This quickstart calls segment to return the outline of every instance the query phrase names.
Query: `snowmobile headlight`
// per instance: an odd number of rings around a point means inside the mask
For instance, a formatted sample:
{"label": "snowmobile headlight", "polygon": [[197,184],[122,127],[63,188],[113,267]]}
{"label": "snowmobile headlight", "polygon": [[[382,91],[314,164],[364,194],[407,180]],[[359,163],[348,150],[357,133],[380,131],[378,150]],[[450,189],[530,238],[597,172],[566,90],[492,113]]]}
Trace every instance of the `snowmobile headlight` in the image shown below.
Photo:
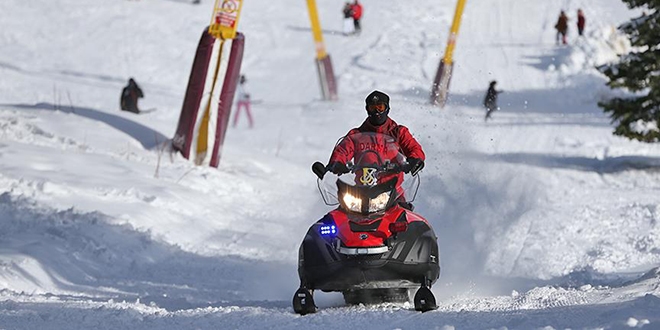
{"label": "snowmobile headlight", "polygon": [[361,212],[362,200],[354,196],[347,192],[347,193],[344,194],[343,199],[344,204],[350,211],[357,212]]}
{"label": "snowmobile headlight", "polygon": [[390,192],[384,192],[369,201],[369,212],[375,212],[383,210],[386,207],[390,197]]}

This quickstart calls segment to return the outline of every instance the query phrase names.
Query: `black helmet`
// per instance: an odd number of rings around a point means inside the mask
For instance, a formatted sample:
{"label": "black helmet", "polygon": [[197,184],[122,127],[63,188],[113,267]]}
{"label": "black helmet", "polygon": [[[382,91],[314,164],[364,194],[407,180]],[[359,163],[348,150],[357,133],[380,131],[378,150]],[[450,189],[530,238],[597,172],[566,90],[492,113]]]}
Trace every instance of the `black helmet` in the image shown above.
{"label": "black helmet", "polygon": [[388,107],[389,109],[389,96],[381,91],[375,90],[372,92],[366,97],[365,102],[367,106],[370,105],[378,103],[385,103]]}

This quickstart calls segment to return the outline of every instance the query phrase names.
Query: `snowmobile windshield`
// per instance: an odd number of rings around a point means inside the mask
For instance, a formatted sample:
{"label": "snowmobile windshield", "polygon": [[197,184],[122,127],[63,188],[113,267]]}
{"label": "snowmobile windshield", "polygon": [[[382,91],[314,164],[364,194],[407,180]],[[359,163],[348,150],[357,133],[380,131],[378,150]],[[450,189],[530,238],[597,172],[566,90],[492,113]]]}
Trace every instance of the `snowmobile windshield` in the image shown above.
{"label": "snowmobile windshield", "polygon": [[356,213],[367,214],[385,211],[398,202],[406,201],[410,202],[414,200],[419,182],[418,176],[409,176],[409,166],[395,138],[388,135],[372,132],[354,134],[345,137],[338,142],[335,150],[349,160],[348,167],[351,172],[338,176],[328,172],[319,186],[325,202],[330,205],[339,205],[347,211]]}

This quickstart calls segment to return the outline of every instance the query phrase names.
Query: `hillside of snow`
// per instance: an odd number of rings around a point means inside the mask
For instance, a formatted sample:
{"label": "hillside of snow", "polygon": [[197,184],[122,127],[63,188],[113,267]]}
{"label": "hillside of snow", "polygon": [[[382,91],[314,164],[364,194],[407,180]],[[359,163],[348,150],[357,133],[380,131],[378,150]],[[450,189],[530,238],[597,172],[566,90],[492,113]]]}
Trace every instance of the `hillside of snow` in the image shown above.
{"label": "hillside of snow", "polygon": [[[186,0],[157,0],[88,2],[79,0],[4,0],[0,2],[0,239],[0,329],[334,329],[359,327],[365,329],[660,329],[660,145],[636,142],[611,135],[614,127],[595,103],[613,94],[594,66],[612,61],[631,48],[615,27],[640,14],[617,0],[538,1],[490,0],[467,2],[454,56],[455,64],[448,104],[442,109],[427,104],[431,83],[446,44],[456,2],[364,0],[363,32],[358,36],[342,35],[342,1],[317,1],[325,41],[339,83],[339,101],[322,102],[314,63],[315,51],[305,1],[245,0],[239,28],[247,37],[242,69],[254,100],[255,128],[248,129],[245,116],[228,131],[219,168],[199,167],[165,147],[174,134],[199,36],[209,22],[214,2],[206,0],[195,6]],[[433,289],[440,309],[419,315],[411,304],[345,305],[340,293],[316,293],[319,313],[302,317],[293,313],[290,300],[298,286],[297,250],[308,227],[331,209],[322,202],[310,166],[315,161],[326,162],[337,139],[365,120],[364,97],[376,88],[391,95],[391,118],[410,129],[428,155],[415,208],[433,224],[441,251],[442,273]],[[146,93],[139,107],[156,111],[137,115],[119,110],[119,93],[132,76]],[[484,123],[483,97],[490,81],[498,80],[500,110]],[[561,9],[569,14],[569,46],[556,45],[553,26]],[[585,36],[579,39],[574,26],[578,7],[588,16]]]}

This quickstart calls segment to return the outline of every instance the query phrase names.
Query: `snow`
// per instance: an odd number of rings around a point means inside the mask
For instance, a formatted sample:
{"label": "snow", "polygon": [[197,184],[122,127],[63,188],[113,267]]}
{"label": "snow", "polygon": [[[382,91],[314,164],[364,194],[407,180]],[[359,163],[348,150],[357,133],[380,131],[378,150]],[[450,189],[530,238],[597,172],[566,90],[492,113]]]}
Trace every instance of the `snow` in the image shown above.
{"label": "snow", "polygon": [[[247,35],[243,68],[253,98],[262,101],[253,105],[256,128],[248,129],[244,118],[228,132],[219,169],[199,167],[162,147],[174,134],[196,46],[214,5],[208,0],[196,6],[182,0],[107,1],[90,3],[73,0],[0,1],[0,164],[0,329],[294,329],[362,328],[367,329],[660,329],[660,145],[631,141],[612,135],[613,126],[595,103],[613,93],[597,69],[631,48],[614,28],[639,15],[617,0],[544,1],[488,0],[467,3],[454,55],[455,63],[448,105],[442,109],[428,105],[428,92],[447,39],[455,2],[364,0],[363,32],[359,37],[342,35],[341,1],[318,1],[325,42],[339,80],[339,101],[321,102],[314,63],[314,47],[304,0],[246,0],[238,29]],[[442,276],[433,289],[441,307],[419,315],[410,304],[344,306],[340,293],[316,293],[319,313],[302,317],[292,313],[291,298],[298,285],[296,251],[308,227],[330,209],[321,202],[310,166],[315,160],[326,161],[337,139],[365,118],[363,98],[375,88],[391,95],[392,118],[409,127],[428,154],[416,207],[435,228],[442,256]],[[140,115],[118,111],[119,94],[129,77],[134,77],[146,94],[139,107],[158,110]],[[500,110],[485,124],[481,102],[489,81],[498,80]],[[569,46],[555,46],[554,24],[561,8],[570,16]],[[586,38],[577,38],[574,14],[581,7],[587,18]]]}

